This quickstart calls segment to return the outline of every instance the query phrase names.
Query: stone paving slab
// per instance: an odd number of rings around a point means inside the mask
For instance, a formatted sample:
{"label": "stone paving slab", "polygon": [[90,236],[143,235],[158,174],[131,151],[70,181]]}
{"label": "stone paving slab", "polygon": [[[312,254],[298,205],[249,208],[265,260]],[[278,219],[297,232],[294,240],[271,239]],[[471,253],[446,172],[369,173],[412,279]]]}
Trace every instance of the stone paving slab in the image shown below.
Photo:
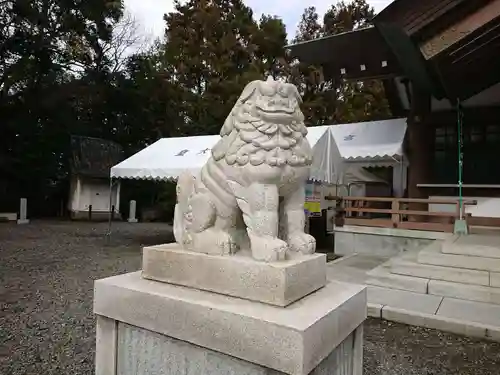
{"label": "stone paving slab", "polygon": [[373,269],[366,274],[368,277],[366,281],[366,284],[375,286],[409,291],[423,294],[427,294],[429,279],[395,274],[391,272],[391,266],[389,261]]}
{"label": "stone paving slab", "polygon": [[400,275],[417,277],[438,280],[450,281],[458,283],[481,285],[488,286],[489,284],[489,273],[486,271],[475,270],[462,268],[456,268],[420,263],[417,261],[412,261],[401,258],[392,259],[391,272]]}
{"label": "stone paving slab", "polygon": [[[418,257],[418,262],[420,263],[438,266],[443,266],[451,268],[469,269],[483,271],[500,271],[500,258],[488,257],[476,255],[464,255],[444,253],[441,248],[429,247],[419,252]],[[466,249],[472,249],[472,247]]]}
{"label": "stone paving slab", "polygon": [[352,283],[359,284],[366,284],[366,277],[367,279],[366,271],[351,267],[337,267],[333,268],[327,266],[327,280],[334,280]]}
{"label": "stone paving slab", "polygon": [[500,305],[500,288],[486,286],[462,284],[437,280],[430,280],[428,287],[428,293],[434,295],[472,301],[481,302]]}
{"label": "stone paving slab", "polygon": [[351,267],[366,271],[371,270],[381,264],[387,261],[387,257],[374,256],[366,255],[355,255],[338,259],[335,264],[341,265],[344,267]]}
{"label": "stone paving slab", "polygon": [[496,258],[500,258],[500,236],[496,235],[475,235],[474,234],[467,236],[462,236],[457,238],[453,241],[444,241],[442,251],[444,253],[464,255],[485,257]]}
{"label": "stone paving slab", "polygon": [[463,300],[450,298],[444,298],[438,310],[437,315],[462,320],[470,321],[488,325],[496,326],[500,327],[500,306],[491,304]]}
{"label": "stone paving slab", "polygon": [[492,272],[490,274],[490,286],[495,287],[496,287],[500,288],[500,273]]}
{"label": "stone paving slab", "polygon": [[[500,306],[496,304],[470,301],[456,298],[445,297],[383,287],[368,285],[368,301],[367,308],[368,316],[406,324],[436,329],[448,332],[500,342]],[[342,267],[342,261],[340,258],[333,267],[329,266],[328,280],[347,280],[364,285],[371,278],[362,272],[371,273],[354,267]],[[365,256],[360,254],[349,257],[351,266],[356,263],[352,258]],[[477,286],[468,286],[476,288],[486,288]],[[358,264],[365,263],[358,259]],[[434,283],[444,283],[446,282],[434,281]],[[355,275],[349,273],[354,270]]]}
{"label": "stone paving slab", "polygon": [[442,301],[442,297],[417,293],[407,291],[385,288],[370,286],[368,286],[368,301],[371,303],[380,304],[385,306],[388,305],[392,307],[430,314],[435,314],[439,307]]}
{"label": "stone paving slab", "polygon": [[389,258],[357,254],[345,256],[327,264],[327,279],[359,284],[366,284],[366,280],[368,277],[367,271],[369,271],[383,263],[387,262]]}
{"label": "stone paving slab", "polygon": [[420,313],[408,310],[395,308],[385,305],[382,309],[382,318],[388,320],[401,323],[444,331],[462,335],[495,341],[500,341],[500,327],[483,324],[475,322],[451,318],[446,316]]}

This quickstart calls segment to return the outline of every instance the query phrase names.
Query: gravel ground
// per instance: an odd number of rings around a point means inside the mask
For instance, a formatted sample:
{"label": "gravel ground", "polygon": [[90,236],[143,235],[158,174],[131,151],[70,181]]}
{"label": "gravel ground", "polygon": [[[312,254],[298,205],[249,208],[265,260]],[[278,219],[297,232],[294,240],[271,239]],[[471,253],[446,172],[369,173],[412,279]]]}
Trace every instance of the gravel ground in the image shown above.
{"label": "gravel ground", "polygon": [[[93,374],[95,322],[92,312],[93,281],[100,278],[140,269],[140,246],[171,241],[170,226],[163,224],[136,224],[120,223],[114,224],[114,232],[109,244],[103,239],[107,229],[107,224],[55,222],[35,222],[24,226],[0,223],[0,375]],[[418,328],[377,320],[370,319],[366,321],[365,336],[364,375],[446,375],[450,374],[471,375],[500,375],[500,345],[443,333],[438,331]]]}

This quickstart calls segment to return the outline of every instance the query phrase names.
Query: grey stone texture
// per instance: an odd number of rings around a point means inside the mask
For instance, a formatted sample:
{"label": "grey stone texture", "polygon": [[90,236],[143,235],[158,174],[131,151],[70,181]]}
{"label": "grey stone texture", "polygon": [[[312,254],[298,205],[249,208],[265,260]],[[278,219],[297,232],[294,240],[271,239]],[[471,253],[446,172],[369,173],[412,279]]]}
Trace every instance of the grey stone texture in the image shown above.
{"label": "grey stone texture", "polygon": [[[182,374],[191,375],[280,375],[285,373],[274,370],[208,349],[123,323],[118,324],[118,348],[116,358],[117,375],[155,374],[174,375]],[[362,325],[352,333],[312,371],[309,375],[361,375],[362,357]],[[115,362],[110,358],[109,362]]]}
{"label": "grey stone texture", "polygon": [[362,324],[367,315],[365,286],[334,282],[328,283],[325,287],[284,308],[169,284],[142,279],[139,271],[95,281],[94,310],[96,314],[218,352],[288,374],[304,375],[310,373]]}
{"label": "grey stone texture", "polygon": [[326,285],[326,254],[303,255],[299,253],[295,259],[270,263],[257,261],[248,256],[235,254],[234,256],[210,255],[184,250],[178,243],[143,248],[143,267],[142,276],[147,279],[200,289],[279,306],[286,306]]}

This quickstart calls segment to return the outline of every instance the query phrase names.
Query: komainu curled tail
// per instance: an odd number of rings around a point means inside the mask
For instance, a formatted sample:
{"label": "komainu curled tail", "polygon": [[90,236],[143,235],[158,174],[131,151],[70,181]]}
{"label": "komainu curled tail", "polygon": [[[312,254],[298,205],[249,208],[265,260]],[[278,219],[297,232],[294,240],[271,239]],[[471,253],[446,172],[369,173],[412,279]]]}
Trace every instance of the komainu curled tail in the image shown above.
{"label": "komainu curled tail", "polygon": [[[189,249],[203,249],[207,243],[207,238],[210,234],[210,230],[214,225],[216,217],[216,209],[208,191],[199,180],[188,173],[184,173],[179,176],[176,190],[177,194],[177,203],[175,208],[174,221],[174,235],[177,242]],[[213,248],[209,250],[216,251]]]}
{"label": "komainu curled tail", "polygon": [[192,241],[191,240],[187,229],[192,219],[192,213],[189,204],[190,197],[194,194],[195,188],[195,179],[191,174],[186,172],[180,175],[178,181],[176,188],[177,202],[174,215],[174,234],[176,241],[180,244],[186,244]]}

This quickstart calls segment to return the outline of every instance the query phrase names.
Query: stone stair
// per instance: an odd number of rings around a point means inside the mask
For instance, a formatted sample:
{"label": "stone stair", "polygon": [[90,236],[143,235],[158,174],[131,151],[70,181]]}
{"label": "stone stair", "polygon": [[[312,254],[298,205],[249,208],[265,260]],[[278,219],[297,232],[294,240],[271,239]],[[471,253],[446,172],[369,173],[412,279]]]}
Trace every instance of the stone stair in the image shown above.
{"label": "stone stair", "polygon": [[446,254],[450,254],[482,257],[491,258],[496,258],[500,259],[500,236],[484,235],[468,235],[470,236],[456,237],[451,240],[446,241],[442,243],[442,252]]}
{"label": "stone stair", "polygon": [[470,235],[461,237],[455,237],[449,240],[437,241],[417,252],[410,252],[392,259],[368,272],[366,284],[378,287],[402,290],[424,294],[482,302],[500,305],[500,236]]}

